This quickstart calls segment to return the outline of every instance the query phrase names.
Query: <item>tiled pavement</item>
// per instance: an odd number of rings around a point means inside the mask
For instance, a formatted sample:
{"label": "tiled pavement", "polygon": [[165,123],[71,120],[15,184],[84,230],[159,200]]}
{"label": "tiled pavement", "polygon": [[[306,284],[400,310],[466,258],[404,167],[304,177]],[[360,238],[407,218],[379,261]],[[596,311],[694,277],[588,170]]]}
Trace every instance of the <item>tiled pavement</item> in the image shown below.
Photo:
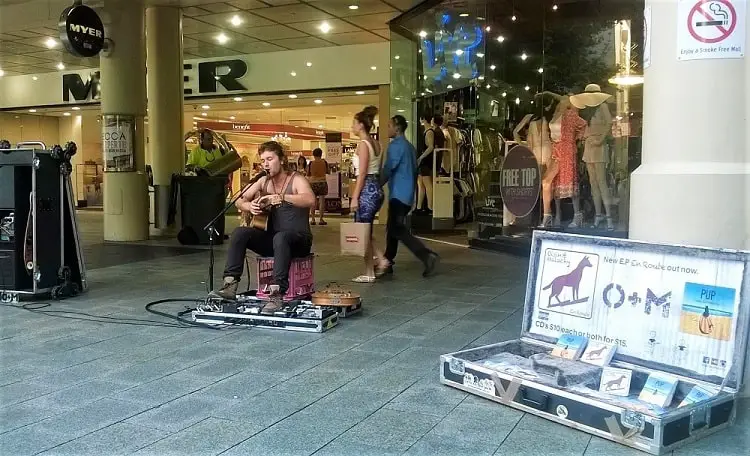
{"label": "tiled pavement", "polygon": [[[435,244],[443,259],[438,276],[422,280],[418,265],[406,252],[399,257],[395,279],[359,287],[365,298],[365,314],[343,321],[328,333],[314,334],[266,330],[185,328],[143,310],[148,301],[170,297],[195,297],[203,294],[207,255],[204,250],[151,253],[122,253],[122,247],[98,245],[95,215],[85,215],[83,223],[88,252],[97,268],[89,271],[90,291],[77,299],[54,303],[37,312],[3,306],[0,321],[0,455],[216,455],[424,455],[620,455],[641,453],[438,384],[438,357],[442,353],[516,337],[520,330],[526,262],[518,258]],[[337,229],[316,227],[316,277],[319,283],[348,279],[360,271],[359,261],[337,256]],[[749,403],[744,402],[735,427],[680,450],[675,455],[748,455]],[[218,249],[217,270],[222,269],[225,247]],[[178,303],[159,308],[174,313],[183,308]]]}

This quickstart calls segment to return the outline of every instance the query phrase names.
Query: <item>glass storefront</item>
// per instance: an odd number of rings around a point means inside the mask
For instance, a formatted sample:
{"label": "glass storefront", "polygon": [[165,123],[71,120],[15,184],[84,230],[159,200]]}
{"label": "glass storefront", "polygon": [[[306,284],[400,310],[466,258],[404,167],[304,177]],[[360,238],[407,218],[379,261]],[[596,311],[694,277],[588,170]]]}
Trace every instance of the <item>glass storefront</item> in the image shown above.
{"label": "glass storefront", "polygon": [[[411,100],[414,117],[423,119],[414,139],[420,156],[432,146],[440,166],[427,178],[437,183],[453,176],[453,201],[445,201],[446,193],[429,195],[429,185],[419,185],[424,194],[414,214],[435,219],[440,208],[453,205],[452,229],[465,230],[472,245],[499,249],[526,245],[535,228],[625,238],[628,232],[629,174],[640,164],[642,96],[643,1],[576,1],[571,2],[487,0],[453,1],[429,1],[391,22],[392,33],[410,41],[416,54],[416,69],[411,74],[415,88]],[[444,227],[433,222],[433,228]],[[438,121],[426,122],[434,116]],[[402,74],[398,83],[404,85]]]}

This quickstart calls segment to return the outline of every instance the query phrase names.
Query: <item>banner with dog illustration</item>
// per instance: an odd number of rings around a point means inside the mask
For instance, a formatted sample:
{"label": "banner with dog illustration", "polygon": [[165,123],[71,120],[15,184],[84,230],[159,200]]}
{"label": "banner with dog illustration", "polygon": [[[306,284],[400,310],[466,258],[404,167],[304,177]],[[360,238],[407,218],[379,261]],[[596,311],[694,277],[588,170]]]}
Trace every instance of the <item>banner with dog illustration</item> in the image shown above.
{"label": "banner with dog illustration", "polygon": [[610,239],[605,242],[591,242],[591,238],[575,237],[546,239],[542,238],[534,247],[538,260],[531,274],[536,276],[529,332],[554,338],[566,333],[587,337],[590,341],[616,345],[619,354],[680,367],[704,375],[724,377],[731,366],[733,359],[745,262],[739,259],[711,257],[696,254],[697,249],[681,248],[664,249],[645,244]]}

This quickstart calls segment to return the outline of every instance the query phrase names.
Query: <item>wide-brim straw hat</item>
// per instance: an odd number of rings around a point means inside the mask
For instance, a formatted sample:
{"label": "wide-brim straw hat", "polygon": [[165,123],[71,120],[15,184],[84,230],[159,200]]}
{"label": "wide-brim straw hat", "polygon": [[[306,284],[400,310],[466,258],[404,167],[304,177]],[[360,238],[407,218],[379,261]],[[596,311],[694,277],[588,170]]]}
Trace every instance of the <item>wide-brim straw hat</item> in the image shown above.
{"label": "wide-brim straw hat", "polygon": [[588,84],[585,88],[584,92],[579,94],[573,95],[570,97],[570,101],[573,106],[579,109],[583,109],[587,107],[595,107],[600,105],[610,99],[612,95],[602,92],[600,86],[596,84]]}

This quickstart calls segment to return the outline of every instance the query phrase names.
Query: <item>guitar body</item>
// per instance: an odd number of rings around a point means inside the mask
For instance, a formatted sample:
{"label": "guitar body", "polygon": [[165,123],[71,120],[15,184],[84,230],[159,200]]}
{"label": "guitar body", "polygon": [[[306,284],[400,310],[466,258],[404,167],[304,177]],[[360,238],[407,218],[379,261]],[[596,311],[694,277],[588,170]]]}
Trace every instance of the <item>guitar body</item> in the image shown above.
{"label": "guitar body", "polygon": [[311,301],[313,305],[320,306],[350,307],[355,306],[361,302],[361,298],[360,294],[348,289],[340,287],[337,283],[334,282],[329,284],[323,289],[312,294]]}
{"label": "guitar body", "polygon": [[269,218],[267,214],[262,214],[258,215],[255,215],[251,217],[249,221],[248,226],[264,231],[268,231],[268,224]]}

